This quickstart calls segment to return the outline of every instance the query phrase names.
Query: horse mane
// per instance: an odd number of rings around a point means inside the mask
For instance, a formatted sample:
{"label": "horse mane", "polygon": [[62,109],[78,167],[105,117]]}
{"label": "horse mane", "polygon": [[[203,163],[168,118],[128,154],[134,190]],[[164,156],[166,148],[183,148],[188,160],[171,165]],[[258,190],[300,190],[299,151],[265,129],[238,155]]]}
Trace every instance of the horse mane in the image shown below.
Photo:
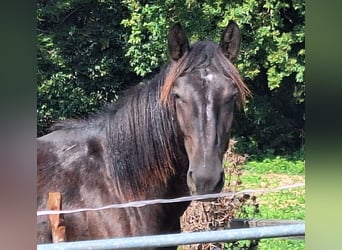
{"label": "horse mane", "polygon": [[177,167],[180,167],[179,160],[175,157],[183,154],[186,157],[184,146],[179,143],[181,139],[179,135],[175,115],[172,111],[161,105],[160,101],[160,89],[163,82],[164,70],[150,81],[149,82],[131,89],[124,95],[120,98],[115,106],[119,107],[113,112],[107,113],[107,129],[106,134],[108,142],[108,152],[109,162],[113,167],[110,168],[110,173],[112,177],[120,182],[117,188],[121,189],[123,188],[131,190],[133,198],[137,194],[142,195],[153,191],[152,186],[160,187],[160,185],[167,186],[169,180],[175,173]]}
{"label": "horse mane", "polygon": [[247,97],[251,95],[251,92],[243,81],[237,69],[227,58],[223,53],[220,47],[216,44],[210,41],[202,41],[195,43],[190,47],[190,51],[186,52],[179,60],[170,62],[169,71],[165,77],[165,81],[161,91],[161,96],[160,100],[164,106],[167,104],[169,99],[169,95],[175,80],[184,73],[191,71],[195,68],[201,68],[210,65],[216,67],[219,72],[223,72],[226,78],[232,78],[238,90],[239,94],[237,100],[237,105],[240,107],[244,107],[246,102]]}

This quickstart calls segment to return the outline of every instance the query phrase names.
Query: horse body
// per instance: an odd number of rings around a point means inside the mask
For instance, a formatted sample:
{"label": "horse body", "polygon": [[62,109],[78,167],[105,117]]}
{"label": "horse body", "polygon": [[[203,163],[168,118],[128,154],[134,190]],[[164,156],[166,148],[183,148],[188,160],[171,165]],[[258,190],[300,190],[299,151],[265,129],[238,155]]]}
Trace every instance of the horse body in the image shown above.
{"label": "horse body", "polygon": [[[128,131],[132,135],[121,133],[126,127],[119,128],[115,126],[131,116],[134,112],[130,109],[134,106],[128,105],[128,109],[124,108],[114,111],[110,111],[102,117],[95,117],[89,121],[60,123],[59,129],[38,139],[37,149],[38,153],[38,209],[43,210],[47,208],[47,192],[58,191],[63,194],[63,209],[70,209],[86,207],[97,207],[137,200],[164,198],[173,198],[189,194],[186,182],[186,168],[187,162],[184,154],[173,162],[180,169],[185,169],[173,177],[167,168],[166,155],[160,155],[160,165],[165,165],[164,169],[154,177],[153,170],[146,168],[137,169],[133,164],[144,163],[144,159],[133,159],[137,157],[146,158],[155,168],[156,163],[148,159],[148,147],[142,142],[137,144],[133,131],[137,133],[142,132],[132,119],[130,126],[134,127]],[[178,206],[173,205],[151,206],[140,208],[116,209],[109,209],[98,212],[88,212],[69,215],[65,214],[65,219],[67,231],[67,239],[71,241],[76,240],[97,239],[107,237],[121,237],[129,235],[144,235],[179,231],[179,222],[173,218],[180,218],[188,203]],[[52,242],[46,217],[38,217],[39,231],[39,243]],[[145,142],[153,144],[155,134],[145,133],[150,140]],[[149,125],[153,126],[153,120],[160,120],[155,117],[148,117]],[[125,172],[119,169],[128,165],[132,167]],[[144,111],[153,113],[153,111],[144,109]],[[166,183],[161,179],[167,178]],[[173,149],[176,153],[179,149]],[[116,143],[111,142],[115,139]],[[178,156],[182,155],[179,151]],[[113,181],[117,179],[122,181]],[[179,175],[183,175],[182,179]]]}
{"label": "horse body", "polygon": [[[179,197],[191,194],[199,194],[220,192],[223,186],[224,178],[222,166],[223,155],[227,148],[235,103],[238,99],[243,102],[248,90],[241,80],[236,69],[230,62],[236,56],[240,45],[239,34],[236,24],[231,22],[223,33],[220,46],[208,41],[200,42],[190,46],[179,24],[170,29],[168,39],[171,62],[157,75],[147,83],[129,90],[114,106],[86,120],[80,121],[68,121],[56,125],[54,131],[38,139],[37,153],[38,179],[38,210],[45,210],[47,206],[47,193],[56,191],[61,192],[63,199],[63,209],[70,209],[101,206],[138,200]],[[169,204],[159,204],[137,208],[113,209],[72,214],[65,214],[66,237],[69,241],[180,232],[180,219],[189,202]],[[38,216],[38,243],[51,242],[51,234],[47,216]]]}

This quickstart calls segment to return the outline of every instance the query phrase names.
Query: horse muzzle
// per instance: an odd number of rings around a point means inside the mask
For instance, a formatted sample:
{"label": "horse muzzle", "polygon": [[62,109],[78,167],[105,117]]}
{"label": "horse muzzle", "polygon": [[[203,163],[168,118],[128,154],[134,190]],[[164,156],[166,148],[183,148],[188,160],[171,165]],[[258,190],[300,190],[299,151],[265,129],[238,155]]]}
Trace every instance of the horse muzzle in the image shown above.
{"label": "horse muzzle", "polygon": [[187,184],[189,188],[191,195],[200,195],[205,194],[218,193],[222,190],[224,183],[224,172],[222,168],[220,166],[220,169],[215,171],[209,168],[205,171],[201,170],[202,171],[196,171],[189,169],[188,173],[187,174]]}

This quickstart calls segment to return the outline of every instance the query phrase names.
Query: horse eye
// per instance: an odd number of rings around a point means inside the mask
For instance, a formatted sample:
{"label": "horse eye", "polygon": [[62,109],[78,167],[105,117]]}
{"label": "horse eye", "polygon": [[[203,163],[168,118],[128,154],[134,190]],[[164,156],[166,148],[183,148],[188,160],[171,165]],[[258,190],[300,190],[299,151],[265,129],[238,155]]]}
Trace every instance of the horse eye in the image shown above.
{"label": "horse eye", "polygon": [[176,99],[180,99],[180,96],[176,93],[172,93],[173,97]]}
{"label": "horse eye", "polygon": [[234,101],[235,98],[234,97],[226,99],[224,103],[227,104],[232,103],[230,102]]}
{"label": "horse eye", "polygon": [[232,103],[235,99],[236,98],[231,98],[227,99],[224,103],[224,104],[228,105]]}
{"label": "horse eye", "polygon": [[171,93],[174,99],[178,102],[182,103],[186,103],[182,97],[178,94],[174,92]]}
{"label": "horse eye", "polygon": [[226,99],[225,104],[229,104],[236,101],[237,96],[235,95],[231,96],[230,98]]}

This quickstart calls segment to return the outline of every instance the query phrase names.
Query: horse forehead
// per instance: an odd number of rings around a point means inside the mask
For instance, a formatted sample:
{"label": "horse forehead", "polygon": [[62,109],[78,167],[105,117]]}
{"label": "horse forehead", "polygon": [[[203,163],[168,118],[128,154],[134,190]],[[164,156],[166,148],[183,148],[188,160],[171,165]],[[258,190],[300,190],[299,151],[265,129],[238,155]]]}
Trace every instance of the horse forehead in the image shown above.
{"label": "horse forehead", "polygon": [[198,76],[199,77],[201,82],[205,85],[208,91],[214,91],[216,90],[220,92],[221,91],[225,88],[226,88],[228,84],[223,74],[220,73],[215,70],[213,70],[209,68],[202,68],[204,69],[200,69]]}
{"label": "horse forehead", "polygon": [[207,97],[213,95],[211,94],[218,95],[222,94],[226,92],[229,86],[229,83],[223,74],[218,71],[214,69],[206,68],[199,68],[185,74],[178,79],[176,86],[182,86],[186,90],[195,91],[197,94],[206,96]]}
{"label": "horse forehead", "polygon": [[216,82],[221,83],[225,82],[224,77],[225,79],[224,74],[215,68],[211,67],[205,67],[207,68],[203,68],[199,69],[199,73],[198,75],[199,77],[207,82]]}

